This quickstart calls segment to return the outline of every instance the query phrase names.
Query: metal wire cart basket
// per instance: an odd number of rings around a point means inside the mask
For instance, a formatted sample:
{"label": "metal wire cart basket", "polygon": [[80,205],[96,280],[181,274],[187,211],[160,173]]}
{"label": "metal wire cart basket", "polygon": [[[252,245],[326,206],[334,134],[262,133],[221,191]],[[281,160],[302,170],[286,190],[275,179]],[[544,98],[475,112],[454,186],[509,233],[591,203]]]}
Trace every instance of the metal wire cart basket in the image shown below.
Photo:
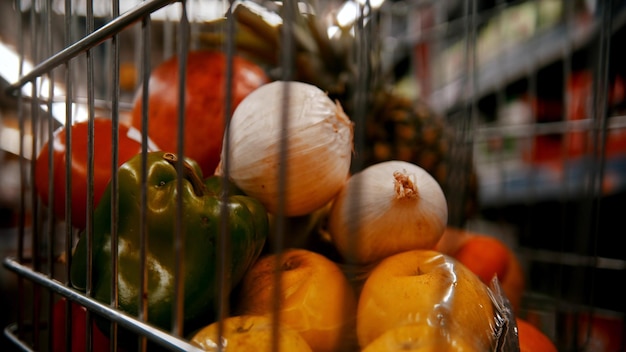
{"label": "metal wire cart basket", "polygon": [[[0,3],[0,224],[3,351],[228,350],[250,343],[258,349],[312,351],[394,351],[427,346],[436,350],[523,351],[533,344],[548,351],[626,351],[625,252],[621,246],[626,205],[626,32],[626,2],[617,0],[335,0],[301,1],[141,0],[13,0]],[[370,167],[394,160],[426,172],[372,187],[405,191],[425,179],[437,182],[416,192],[430,204],[409,212],[369,199],[376,193],[354,179]],[[445,297],[411,296],[409,281],[393,284],[397,269],[380,269],[391,257],[415,249],[434,256],[409,270],[414,277],[435,267],[455,277]],[[301,145],[298,117],[290,109],[303,107],[318,114],[329,110],[336,117],[329,142],[322,122],[307,125],[309,144]],[[403,291],[407,301],[398,296],[372,313],[378,294]],[[232,316],[261,315],[265,320],[226,323]],[[276,86],[259,101],[247,103],[262,87]],[[321,151],[344,153],[339,164]],[[342,133],[349,134],[350,147],[341,152]],[[276,116],[276,126],[263,122],[262,114]],[[322,95],[298,96],[312,86]],[[315,268],[319,260],[336,271]],[[386,335],[387,348],[373,345]],[[240,137],[238,128],[257,126]],[[465,280],[473,283],[472,290],[462,291]],[[477,304],[484,289],[487,304]],[[199,335],[209,324],[217,330]],[[307,158],[291,159],[296,150]],[[386,216],[387,229],[376,221]],[[251,118],[238,123],[238,114]],[[460,272],[473,271],[469,280]]]}

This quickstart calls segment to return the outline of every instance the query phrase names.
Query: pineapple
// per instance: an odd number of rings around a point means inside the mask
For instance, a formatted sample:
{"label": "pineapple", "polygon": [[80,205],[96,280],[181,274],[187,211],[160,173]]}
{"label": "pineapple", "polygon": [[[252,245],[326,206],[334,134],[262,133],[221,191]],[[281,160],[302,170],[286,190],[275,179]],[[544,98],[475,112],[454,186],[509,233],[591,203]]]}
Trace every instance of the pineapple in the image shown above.
{"label": "pineapple", "polygon": [[[293,80],[314,84],[327,92],[330,97],[339,101],[348,115],[355,120],[355,156],[353,172],[377,162],[394,159],[412,162],[427,170],[442,186],[448,201],[450,225],[460,226],[477,213],[477,181],[468,152],[462,148],[457,148],[455,131],[442,116],[435,114],[423,100],[409,98],[394,91],[393,83],[385,73],[381,63],[374,21],[369,21],[357,35],[350,34],[350,28],[343,28],[330,38],[327,33],[329,26],[322,17],[316,16],[314,7],[310,3],[308,9],[296,11],[288,18],[285,13],[286,8],[269,1],[261,5],[250,1],[235,3],[231,13],[234,19],[234,45],[237,53],[255,61],[266,69],[272,79],[282,79],[285,72],[280,64],[284,53],[281,27],[291,28],[291,43],[294,50]],[[199,41],[203,47],[222,49],[226,40],[227,18],[204,24],[199,33]],[[293,19],[288,25],[272,25],[266,19],[268,15]],[[364,36],[370,40],[358,40]]]}

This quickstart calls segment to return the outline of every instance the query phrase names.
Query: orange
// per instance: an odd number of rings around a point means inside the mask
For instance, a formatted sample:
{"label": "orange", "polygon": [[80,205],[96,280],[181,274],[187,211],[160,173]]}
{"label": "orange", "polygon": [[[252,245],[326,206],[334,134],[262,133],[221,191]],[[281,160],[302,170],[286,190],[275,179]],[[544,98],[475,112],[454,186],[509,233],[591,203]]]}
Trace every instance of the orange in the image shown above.
{"label": "orange", "polygon": [[516,319],[518,334],[520,348],[520,352],[556,352],[558,351],[551,339],[538,328],[529,322],[521,318],[517,317]]}
{"label": "orange", "polygon": [[[243,315],[269,315],[277,312],[281,323],[299,332],[314,352],[337,352],[349,350],[356,343],[355,322],[357,299],[353,288],[339,265],[322,255],[309,250],[291,248],[280,254],[268,254],[260,258],[247,272],[241,282],[240,292],[235,299],[235,313]],[[276,294],[281,305],[276,312],[274,308]],[[280,275],[280,285],[276,291],[277,275]]]}
{"label": "orange", "polygon": [[497,275],[499,283],[504,294],[509,301],[514,312],[520,312],[522,297],[525,287],[525,275],[519,259],[509,246],[499,239],[485,234],[452,227],[447,227],[435,250],[450,255],[462,263],[478,276],[488,286],[495,275]]}
{"label": "orange", "polygon": [[501,241],[497,238],[485,235],[474,235],[469,237],[456,253],[452,255],[461,262],[478,276],[484,283],[489,284],[495,275],[497,276],[499,281],[505,280],[507,273],[511,254],[509,248]]}
{"label": "orange", "polygon": [[443,235],[437,244],[435,249],[440,252],[445,254],[450,255],[457,252],[466,241],[470,237],[475,234],[475,233],[451,226],[447,226],[445,230]]}
{"label": "orange", "polygon": [[511,254],[507,273],[505,277],[500,283],[502,290],[507,297],[515,314],[521,311],[522,298],[525,287],[525,278],[523,269],[516,254]]}

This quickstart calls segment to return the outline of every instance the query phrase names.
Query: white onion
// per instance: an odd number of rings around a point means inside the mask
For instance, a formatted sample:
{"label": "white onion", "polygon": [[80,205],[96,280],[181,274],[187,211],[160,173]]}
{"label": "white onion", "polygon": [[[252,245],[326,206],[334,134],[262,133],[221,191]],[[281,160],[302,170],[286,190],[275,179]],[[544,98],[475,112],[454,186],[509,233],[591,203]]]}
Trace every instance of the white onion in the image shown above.
{"label": "white onion", "polygon": [[[349,177],[349,170],[353,148],[353,123],[343,111],[339,104],[332,101],[327,94],[314,85],[299,82],[276,81],[259,87],[245,98],[234,111],[229,127],[230,143],[227,150],[225,143],[222,149],[222,163],[228,152],[229,162],[229,174],[234,183],[247,194],[260,200],[270,213],[277,213],[280,197],[285,196],[285,216],[296,216],[308,214],[325,205],[338,193]],[[281,196],[278,182],[281,157],[280,151],[283,135],[287,136],[285,193]],[[286,135],[282,131],[282,116],[285,103],[287,103],[288,125]],[[284,89],[289,89],[287,102],[283,99]]]}
{"label": "white onion", "polygon": [[433,249],[443,234],[447,223],[448,210],[445,196],[439,184],[430,174],[417,165],[407,162],[394,160],[374,164],[353,175],[335,199],[328,218],[328,230],[337,249],[347,261],[358,263],[371,263],[393,254],[412,249]]}

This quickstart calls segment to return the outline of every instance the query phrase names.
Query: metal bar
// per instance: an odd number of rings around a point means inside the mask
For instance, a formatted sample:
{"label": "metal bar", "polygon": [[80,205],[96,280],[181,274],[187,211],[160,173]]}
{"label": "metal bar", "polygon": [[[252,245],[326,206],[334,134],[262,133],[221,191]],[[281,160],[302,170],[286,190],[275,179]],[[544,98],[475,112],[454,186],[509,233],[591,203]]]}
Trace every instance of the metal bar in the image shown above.
{"label": "metal bar", "polygon": [[[49,277],[54,277],[55,273],[54,268],[55,234],[55,225],[54,206],[49,206],[46,212],[48,220],[47,222],[46,241],[48,244],[46,259],[46,263]],[[47,0],[45,4],[45,19],[46,35],[45,56],[52,55],[53,51],[52,6],[52,0]],[[54,70],[48,71],[48,89],[46,103],[48,113],[52,111],[52,98],[55,93],[55,89]],[[55,127],[53,114],[49,113],[46,118],[47,134],[48,141],[52,141]],[[54,204],[54,177],[50,177],[48,181],[48,194],[51,200],[49,204]],[[50,169],[54,168],[52,159],[53,153],[53,148],[49,148],[47,156],[42,155],[39,157],[48,157],[48,164]],[[54,295],[47,291],[47,303],[48,307],[53,307],[54,303]],[[46,318],[48,322],[53,322],[53,309],[49,308]],[[48,334],[47,342],[49,346],[53,346],[53,334]],[[54,172],[48,172],[48,175],[54,175]]]}
{"label": "metal bar", "polygon": [[[365,24],[365,5],[369,14],[372,10],[368,0],[364,6],[359,6],[359,15],[355,26],[356,64],[359,73],[357,77],[358,81],[357,88],[354,94],[354,112],[352,118],[354,122],[354,149],[362,152],[365,148],[365,137],[366,133],[365,129],[366,123],[368,92],[372,78],[370,55],[374,46],[377,51],[380,45],[377,40],[372,44],[374,27],[378,24],[374,23],[374,16],[369,16],[368,21],[368,25]],[[364,166],[363,153],[358,152],[351,164],[351,173],[355,173],[361,170]]]}
{"label": "metal bar", "polygon": [[[83,235],[86,240],[86,248],[89,248],[87,259],[90,269],[87,274],[86,296],[91,296],[93,288],[93,263],[94,257],[92,247],[94,240],[94,223],[93,218],[95,202],[94,201],[94,185],[95,145],[95,126],[94,89],[94,54],[91,47],[85,51],[87,66],[87,99],[88,107],[87,112],[88,116],[87,125],[87,174],[86,231]],[[86,30],[87,36],[94,33],[94,25],[93,0],[86,0]],[[86,311],[86,324],[88,328],[85,329],[85,344],[84,348],[88,351],[93,347],[93,336],[91,327],[93,318],[91,311]]]}
{"label": "metal bar", "polygon": [[465,215],[463,204],[466,202],[468,181],[467,176],[472,167],[471,154],[471,149],[473,138],[471,130],[478,116],[478,107],[477,82],[478,70],[476,46],[477,40],[477,28],[478,5],[476,0],[466,0],[463,4],[463,16],[466,23],[463,54],[464,62],[463,89],[465,93],[465,101],[459,121],[453,121],[455,133],[459,136],[452,143],[451,153],[457,156],[456,160],[457,164],[448,171],[448,177],[451,187],[448,191],[448,225],[462,227]]}
{"label": "metal bar", "polygon": [[604,257],[600,256],[584,255],[544,249],[533,249],[524,252],[524,256],[528,260],[546,263],[552,263],[556,264],[580,267],[585,267],[609,270],[626,270],[626,260]]}
{"label": "metal bar", "polygon": [[[65,254],[72,253],[73,234],[72,225],[72,211],[71,213],[72,201],[70,195],[70,191],[73,180],[70,163],[66,163],[65,168],[65,190],[64,195],[66,198],[64,211],[66,223],[65,228]],[[72,76],[73,72],[73,66],[68,60],[65,64],[65,88],[66,92],[65,103],[65,126],[71,126],[73,115],[71,107],[74,93],[74,88]],[[64,23],[64,47],[68,47],[72,41],[71,35],[72,24],[71,20],[72,6],[71,0],[65,0],[64,8],[65,12]],[[65,328],[65,332],[64,337],[69,350],[73,349],[72,342],[73,319],[68,319],[64,322]],[[72,146],[72,135],[71,128],[66,129],[65,143],[67,150],[67,160],[71,160]],[[73,260],[72,255],[67,255],[67,261],[65,269],[66,278],[65,283],[68,287],[70,284],[70,270]],[[67,304],[64,308],[66,317],[72,317],[71,305]]]}
{"label": "metal bar", "polygon": [[36,351],[31,349],[28,343],[24,342],[21,338],[23,330],[19,329],[20,323],[13,323],[8,326],[4,329],[4,333],[7,338],[11,342],[17,347],[21,348],[21,350],[26,351]]}
{"label": "metal bar", "polygon": [[[282,102],[279,125],[280,129],[279,156],[280,163],[276,175],[279,184],[278,188],[279,196],[276,215],[276,231],[274,240],[271,248],[276,255],[274,264],[278,269],[283,257],[286,228],[286,185],[288,181],[287,166],[287,160],[289,144],[289,139],[287,133],[289,126],[289,102],[292,98],[289,86],[285,85],[282,92]],[[294,74],[295,56],[294,29],[298,9],[295,1],[285,1],[281,10],[283,17],[283,26],[280,33],[281,47],[279,59],[282,67],[281,79],[288,82],[293,80]],[[275,270],[273,277],[273,295],[271,304],[272,312],[272,326],[271,345],[273,351],[279,351],[279,340],[280,308],[280,290],[282,277],[279,270]]]}
{"label": "metal bar", "polygon": [[[475,139],[476,142],[485,142],[494,137],[505,136],[519,138],[530,137],[539,135],[558,134],[564,134],[569,132],[588,131],[592,128],[593,123],[593,119],[580,119],[582,120],[559,121],[536,124],[516,124],[500,126],[485,126],[476,128]],[[607,129],[626,129],[626,115],[622,116],[614,116],[609,119]]]}
{"label": "metal bar", "polygon": [[[21,89],[17,91],[17,110],[19,134],[19,164],[20,184],[19,201],[18,224],[17,255],[17,260],[21,262],[24,261],[26,214],[27,206],[26,208],[27,182],[28,178],[27,171],[27,164],[25,154],[25,140],[26,130],[23,93]],[[17,303],[19,308],[17,310],[17,326],[24,325],[25,315],[23,308],[25,303],[25,279],[18,276],[17,283]],[[24,41],[20,40],[18,44],[19,65],[18,70],[18,77],[22,76],[25,62],[24,58],[25,54]],[[18,26],[17,35],[22,39],[24,35],[22,16],[18,16],[17,22]],[[21,5],[19,0],[15,0],[14,6],[19,9]],[[19,337],[23,336],[20,333]]]}
{"label": "metal bar", "polygon": [[[187,61],[189,45],[189,23],[187,15],[187,2],[182,0],[181,7],[181,13],[179,29],[179,41],[177,50],[178,54],[178,70],[179,76],[177,96],[178,97],[177,126],[178,130],[177,141],[177,149],[178,157],[176,167],[178,175],[184,175],[183,166],[185,151],[185,121],[186,107],[185,100],[187,83]],[[176,194],[176,215],[174,241],[175,269],[175,286],[173,299],[172,330],[173,334],[180,336],[184,336],[184,313],[185,283],[184,274],[186,270],[184,266],[185,233],[183,230],[184,226],[183,221],[183,191],[177,191]],[[177,177],[177,189],[183,190],[183,177]]]}
{"label": "metal bar", "polygon": [[[148,279],[146,273],[146,261],[149,235],[148,237],[147,207],[148,203],[147,194],[147,165],[149,118],[149,83],[151,72],[151,19],[149,16],[143,18],[141,23],[140,52],[142,72],[142,134],[141,183],[140,202],[141,206],[140,219],[140,232],[139,236],[140,240],[139,252],[140,258],[140,280],[139,297],[145,297],[148,291]],[[147,299],[139,299],[138,315],[141,321],[148,321],[148,308]],[[147,351],[147,342],[144,336],[140,340],[140,346],[142,351]],[[116,278],[112,277],[112,283],[116,284]]]}
{"label": "metal bar", "polygon": [[39,76],[74,57],[79,53],[90,49],[124,29],[124,28],[155,11],[179,0],[152,0],[142,2],[135,7],[116,18],[100,28],[96,31],[89,34],[80,40],[42,62],[36,66],[28,73],[20,77],[18,81],[14,83],[7,88],[7,92],[11,93],[17,90],[22,86]]}
{"label": "metal bar", "polygon": [[[119,266],[118,261],[118,247],[119,237],[118,233],[119,191],[119,187],[117,170],[119,161],[119,148],[115,147],[112,151],[110,188],[111,186],[111,278],[117,278]],[[120,47],[119,36],[117,33],[112,36],[111,41],[112,47],[110,60],[112,65],[113,77],[111,96],[112,103],[111,108],[112,130],[112,146],[119,146],[119,121],[120,77]],[[117,279],[111,283],[110,294],[111,300],[110,305],[114,310],[118,305],[119,301]],[[116,322],[111,322],[111,327],[110,338],[114,347],[118,342],[118,330]],[[111,0],[113,19],[119,17],[119,0]]]}
{"label": "metal bar", "polygon": [[190,344],[184,340],[180,339],[150,325],[140,321],[133,317],[121,311],[114,309],[107,305],[96,301],[66,286],[61,282],[52,279],[19,263],[14,258],[8,257],[3,260],[3,264],[6,268],[31,281],[55,292],[65,297],[69,300],[76,302],[87,308],[91,311],[106,318],[114,321],[134,332],[142,335],[163,346],[176,351],[192,351],[201,352],[202,350]]}
{"label": "metal bar", "polygon": [[[506,94],[507,82],[503,81],[498,81],[496,84],[496,106],[495,108],[496,120],[500,120],[502,116],[499,116],[500,111],[506,104]],[[496,3],[496,15],[498,19],[497,27],[498,25],[497,36],[499,41],[502,41],[505,36],[504,31],[505,26],[502,17],[508,7],[504,0],[498,0]],[[501,55],[496,55],[494,64],[500,67],[506,63],[506,59]],[[501,193],[503,200],[507,198],[506,188],[504,183],[499,183],[498,193]],[[498,169],[498,177],[503,180],[506,176],[506,172],[504,168],[500,167]],[[478,129],[474,129],[473,140],[476,145],[479,141]],[[520,141],[516,141],[517,144]]]}
{"label": "metal bar", "polygon": [[[570,39],[564,42],[562,55],[563,59],[562,100],[562,119],[567,124],[565,128],[572,127],[568,124],[571,102],[571,94],[567,91],[573,69],[572,66],[573,46]],[[568,217],[572,215],[570,209],[566,205],[567,200],[571,198],[571,189],[563,186],[559,199],[563,207],[560,213],[560,228],[566,229]],[[574,4],[570,2],[564,4],[565,8],[564,25],[567,38],[572,38],[572,34],[574,30]],[[568,159],[568,143],[563,140],[560,153],[563,170],[562,179],[564,182],[570,178],[572,173],[571,169],[567,167]],[[564,248],[570,236],[564,231],[559,231],[559,242],[560,248]],[[564,274],[562,272],[563,268],[559,267],[560,273],[557,278],[557,285],[562,287]],[[580,129],[582,131],[587,129]]]}
{"label": "metal bar", "polygon": [[[217,243],[217,278],[216,283],[219,288],[217,295],[215,311],[217,312],[217,332],[218,336],[223,336],[225,331],[223,322],[229,314],[228,310],[229,304],[228,298],[230,292],[226,289],[226,285],[232,285],[228,280],[227,270],[229,257],[232,244],[229,237],[230,230],[228,210],[228,199],[230,195],[228,191],[230,182],[229,177],[230,153],[224,153],[225,157],[222,161],[223,175],[222,181],[224,186],[220,196],[221,201],[220,210],[220,222],[218,230]],[[226,16],[227,19],[225,25],[222,29],[226,34],[226,40],[223,45],[223,50],[226,57],[226,73],[224,85],[225,92],[224,101],[224,117],[223,115],[224,126],[228,126],[230,115],[231,117],[233,58],[234,54],[235,20],[232,11],[234,6],[232,0],[230,0]],[[225,152],[230,149],[230,138],[227,136],[229,128],[224,129],[226,136],[223,147]],[[221,342],[218,347],[221,351],[223,347]]]}
{"label": "metal bar", "polygon": [[[600,227],[602,196],[602,184],[604,180],[606,161],[605,155],[607,134],[608,107],[609,65],[611,44],[612,10],[613,2],[610,0],[603,3],[601,7],[601,29],[599,34],[597,58],[595,65],[592,94],[592,110],[594,125],[592,132],[592,173],[590,179],[590,191],[589,208],[590,212],[589,237],[582,244],[589,253],[597,264],[598,260],[598,245],[600,234]],[[597,300],[594,289],[598,283],[597,271],[587,267],[586,273],[588,285],[583,285],[586,299],[585,303],[593,307]],[[591,326],[587,326],[585,340],[585,345],[589,345],[592,333]],[[594,309],[590,309],[588,315],[592,315]]]}
{"label": "metal bar", "polygon": [[[32,229],[30,242],[31,250],[31,259],[34,270],[41,271],[39,251],[41,223],[41,208],[37,200],[37,196],[34,192],[30,192],[30,197],[32,220]],[[35,179],[35,162],[37,146],[37,140],[39,136],[37,129],[40,118],[38,90],[37,79],[30,81],[31,95],[35,98],[30,102],[31,112],[31,118],[32,122],[30,126],[31,139],[30,156],[31,161],[30,176],[31,181]],[[32,7],[29,14],[31,24],[30,29],[30,49],[31,55],[35,60],[39,55],[38,47],[39,43],[39,38],[37,35],[39,26],[34,9]],[[31,321],[38,322],[40,318],[40,313],[41,303],[39,300],[41,288],[34,286],[30,286],[30,292],[32,295],[30,317]],[[33,348],[37,350],[40,349],[40,329],[39,324],[35,324],[33,331]]]}

